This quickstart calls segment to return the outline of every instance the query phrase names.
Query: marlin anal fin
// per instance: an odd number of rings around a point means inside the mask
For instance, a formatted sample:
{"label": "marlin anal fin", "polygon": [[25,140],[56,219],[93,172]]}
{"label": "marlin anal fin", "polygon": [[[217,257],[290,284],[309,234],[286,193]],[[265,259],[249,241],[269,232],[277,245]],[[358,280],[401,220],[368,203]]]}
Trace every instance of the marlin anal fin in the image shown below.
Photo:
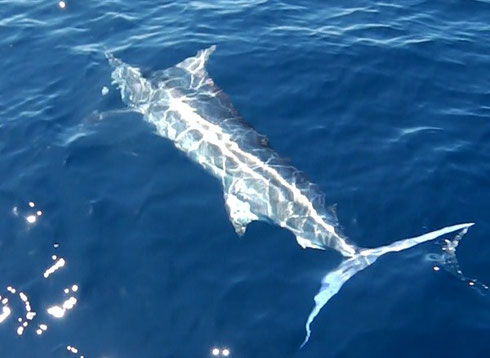
{"label": "marlin anal fin", "polygon": [[230,220],[233,225],[236,232],[240,237],[245,233],[247,225],[251,222],[259,218],[251,211],[249,203],[241,200],[236,196],[232,194],[227,193],[225,196],[225,204]]}
{"label": "marlin anal fin", "polygon": [[298,235],[296,235],[296,239],[298,243],[303,249],[307,248],[320,249],[324,249],[323,247],[316,245],[311,242],[311,240],[306,239]]}

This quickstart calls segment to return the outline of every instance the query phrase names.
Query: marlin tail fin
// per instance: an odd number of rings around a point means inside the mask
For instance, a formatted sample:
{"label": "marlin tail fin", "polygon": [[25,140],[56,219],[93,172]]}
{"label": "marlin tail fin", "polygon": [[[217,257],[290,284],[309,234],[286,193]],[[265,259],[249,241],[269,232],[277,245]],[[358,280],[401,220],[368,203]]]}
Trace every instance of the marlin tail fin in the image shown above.
{"label": "marlin tail fin", "polygon": [[[433,240],[449,233],[458,232],[456,238],[451,241],[447,240],[444,242],[457,243],[451,247],[454,250],[445,250],[443,254],[441,264],[449,266],[448,271],[455,259],[455,248],[462,237],[466,232],[474,223],[463,224],[451,226],[427,233],[423,235],[398,241],[388,245],[370,249],[361,249],[358,254],[346,259],[334,270],[330,272],[323,278],[321,287],[314,299],[315,305],[307,320],[306,327],[306,336],[301,348],[308,342],[311,334],[311,324],[322,308],[341,288],[352,276],[366,268],[372,264],[381,256],[390,252],[397,252],[407,249],[424,242]],[[473,280],[475,286],[477,281]],[[444,257],[451,260],[445,260]],[[462,274],[458,267],[460,275]],[[488,287],[483,285],[487,290]]]}

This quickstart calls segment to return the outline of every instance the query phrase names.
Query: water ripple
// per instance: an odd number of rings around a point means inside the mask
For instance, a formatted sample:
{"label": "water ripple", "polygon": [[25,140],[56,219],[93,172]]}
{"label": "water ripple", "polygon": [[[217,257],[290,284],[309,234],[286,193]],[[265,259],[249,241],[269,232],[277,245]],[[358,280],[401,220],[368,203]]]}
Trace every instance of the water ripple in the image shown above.
{"label": "water ripple", "polygon": [[[289,234],[271,226],[253,223],[244,241],[236,239],[226,217],[218,184],[176,152],[170,143],[156,137],[137,115],[118,112],[123,106],[112,86],[104,51],[109,50],[146,72],[166,68],[210,45],[219,45],[208,69],[246,120],[268,137],[273,147],[326,191],[328,204],[338,203],[338,215],[346,235],[361,246],[379,246],[427,229],[465,221],[476,221],[475,229],[460,249],[462,263],[470,275],[489,283],[488,246],[490,187],[490,76],[490,1],[441,2],[418,0],[398,2],[356,0],[352,2],[311,0],[127,1],[84,2],[65,0],[65,9],[55,1],[0,1],[2,71],[0,75],[0,204],[2,299],[8,297],[9,311],[0,307],[3,332],[0,348],[1,357],[62,356],[202,357],[211,354],[213,347],[230,350],[230,357],[304,357],[421,355],[483,356],[488,345],[488,303],[440,272],[436,273],[424,258],[431,246],[408,252],[397,265],[389,258],[344,287],[328,312],[316,322],[316,335],[305,350],[298,352],[305,318],[322,275],[339,262],[333,253],[298,250]],[[17,340],[17,329],[27,321],[22,292],[38,315]],[[52,254],[67,261],[65,265],[44,280],[43,274],[53,263]],[[66,315],[57,321],[45,310],[55,306]],[[41,216],[25,204],[34,198],[40,203]],[[81,289],[75,293],[70,289],[76,281]],[[54,253],[53,242],[63,244]],[[400,337],[409,337],[405,347]]]}

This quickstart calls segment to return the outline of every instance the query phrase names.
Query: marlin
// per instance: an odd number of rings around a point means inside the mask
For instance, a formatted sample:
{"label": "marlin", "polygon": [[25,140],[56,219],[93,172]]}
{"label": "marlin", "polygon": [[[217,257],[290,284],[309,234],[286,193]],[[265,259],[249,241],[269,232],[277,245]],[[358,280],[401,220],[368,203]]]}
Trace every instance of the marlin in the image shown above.
{"label": "marlin", "polygon": [[[299,245],[304,248],[325,249],[329,248],[338,251],[344,258],[340,265],[323,278],[320,290],[314,299],[315,304],[306,322],[306,337],[302,346],[309,340],[311,332],[311,324],[322,308],[341,288],[349,278],[372,264],[381,256],[387,253],[400,251],[454,232],[458,232],[458,241],[474,223],[466,223],[447,227],[419,236],[397,241],[389,245],[373,248],[360,248],[341,234],[335,213],[324,206],[324,195],[297,170],[270,148],[266,137],[259,134],[241,118],[229,99],[215,84],[206,69],[206,63],[216,47],[212,46],[203,50],[172,67],[156,72],[149,76],[143,76],[140,69],[131,66],[109,54],[105,54],[113,69],[111,77],[120,90],[122,100],[133,110],[142,114],[144,120],[152,124],[160,136],[170,139],[176,147],[220,181],[223,188],[225,204],[231,222],[238,236],[244,235],[247,225],[253,221],[266,221],[287,229],[294,234]],[[442,263],[455,261],[454,251],[445,253],[451,260],[444,259]]]}

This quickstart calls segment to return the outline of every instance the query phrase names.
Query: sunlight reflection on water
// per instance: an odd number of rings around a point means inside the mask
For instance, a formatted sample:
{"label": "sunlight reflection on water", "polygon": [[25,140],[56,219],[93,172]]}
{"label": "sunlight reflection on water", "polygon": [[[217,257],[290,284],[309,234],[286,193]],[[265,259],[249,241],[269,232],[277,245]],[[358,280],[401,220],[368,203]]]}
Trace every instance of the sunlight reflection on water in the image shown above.
{"label": "sunlight reflection on water", "polygon": [[[38,314],[31,306],[28,293],[23,290],[19,290],[10,284],[6,288],[6,292],[0,295],[0,301],[2,305],[0,312],[0,324],[7,322],[11,316],[17,315],[13,306],[17,301],[24,306],[25,315],[19,315],[17,318],[18,325],[16,331],[18,336],[24,335],[29,325],[33,324]],[[61,304],[49,306],[46,310],[48,314],[57,319],[63,318],[68,311],[74,308],[78,301],[75,295],[79,290],[79,284],[72,284],[63,290],[65,298]],[[48,279],[59,270],[66,266],[66,260],[53,253],[50,259],[55,262],[43,272],[43,278]],[[28,214],[24,217],[29,226],[37,223],[39,218],[43,215],[43,211],[37,208],[35,202],[29,201],[27,205]],[[48,329],[48,324],[45,322],[38,322],[34,333],[39,336],[45,333]],[[78,354],[78,349],[72,346],[67,346],[67,350],[74,354]],[[16,218],[20,216],[18,207],[14,205],[12,212]],[[56,242],[52,248],[56,250],[61,246]],[[36,210],[34,213],[29,211]],[[83,358],[82,354],[79,358]]]}

